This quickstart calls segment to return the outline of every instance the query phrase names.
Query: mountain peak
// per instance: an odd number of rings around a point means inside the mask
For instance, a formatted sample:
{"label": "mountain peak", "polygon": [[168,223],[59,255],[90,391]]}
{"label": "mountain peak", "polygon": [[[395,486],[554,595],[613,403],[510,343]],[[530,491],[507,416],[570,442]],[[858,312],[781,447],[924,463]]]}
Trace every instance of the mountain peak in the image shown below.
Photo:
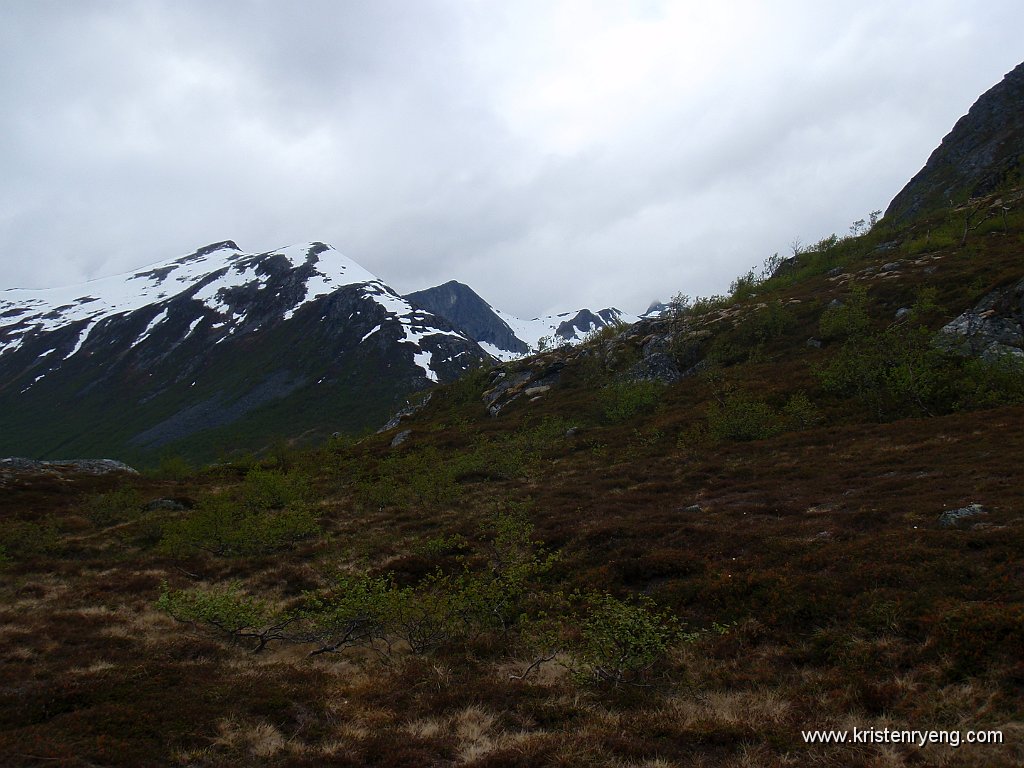
{"label": "mountain peak", "polygon": [[193,256],[205,256],[220,250],[224,250],[228,249],[237,251],[241,250],[233,240],[226,240],[224,241],[216,242],[198,249],[194,252]]}
{"label": "mountain peak", "polygon": [[[432,382],[448,381],[489,359],[483,350],[441,318],[413,307],[383,281],[329,245],[317,241],[255,253],[244,252],[232,241],[223,241],[137,270],[62,289],[4,291],[0,300],[0,443],[39,454],[71,442],[91,451],[96,440],[106,450],[147,452],[210,430],[250,430],[255,439],[275,418],[260,409],[295,408],[290,424],[297,429],[324,430],[327,417],[356,430],[381,424],[402,398]],[[65,421],[76,420],[75,437],[68,437]],[[62,404],[63,414],[51,414],[54,401]]]}
{"label": "mountain peak", "polygon": [[1020,175],[1024,145],[1024,62],[1006,74],[1002,81],[984,93],[958,122],[931,155],[923,168],[889,204],[885,217],[897,223],[905,223],[924,213],[996,191],[1000,185]]}

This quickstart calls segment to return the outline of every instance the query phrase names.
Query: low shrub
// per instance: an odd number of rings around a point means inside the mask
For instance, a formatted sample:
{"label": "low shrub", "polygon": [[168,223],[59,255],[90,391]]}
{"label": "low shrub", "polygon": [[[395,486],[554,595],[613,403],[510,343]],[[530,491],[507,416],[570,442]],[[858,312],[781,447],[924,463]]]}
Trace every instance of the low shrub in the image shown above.
{"label": "low shrub", "polygon": [[701,633],[685,633],[677,617],[667,610],[658,608],[654,601],[645,596],[623,600],[608,593],[577,591],[567,596],[556,592],[550,596],[550,610],[526,618],[523,623],[525,645],[535,658],[517,678],[522,679],[544,664],[553,662],[567,669],[576,681],[583,684],[649,686],[666,660],[670,649],[682,642],[695,640]]}
{"label": "low shrub", "polygon": [[783,420],[778,411],[765,402],[742,391],[733,390],[725,393],[719,401],[711,404],[706,415],[709,436],[715,440],[728,440],[745,441],[763,439],[777,434],[783,430],[784,426]]}
{"label": "low shrub", "polygon": [[315,514],[307,502],[308,487],[303,479],[277,472],[253,469],[239,487],[201,499],[196,509],[187,516],[165,525],[162,547],[171,554],[187,554],[197,550],[203,550],[219,555],[247,555],[271,552],[317,534],[320,530]]}
{"label": "low shrub", "polygon": [[578,627],[578,633],[569,645],[572,667],[578,676],[598,682],[614,684],[642,684],[651,677],[671,646],[681,637],[678,619],[666,610],[659,610],[652,600],[644,597],[626,602],[606,593],[595,593],[585,597],[585,611],[573,617],[573,624]]}
{"label": "low shrub", "polygon": [[771,300],[762,307],[748,314],[746,318],[737,325],[736,335],[741,343],[754,346],[766,344],[783,336],[795,324],[795,318],[792,312],[779,300]]}
{"label": "low shrub", "polygon": [[932,344],[932,335],[925,326],[895,325],[879,333],[850,338],[827,364],[817,370],[818,377],[824,389],[835,394],[853,397],[866,405],[878,420],[887,420],[917,416],[925,416],[951,410],[956,400],[956,360]]}
{"label": "low shrub", "polygon": [[364,505],[379,508],[390,506],[437,505],[450,503],[461,497],[462,489],[457,482],[458,473],[467,469],[451,456],[444,456],[435,448],[431,446],[390,455],[378,463],[374,472],[363,477],[356,484],[357,496]]}
{"label": "low shrub", "polygon": [[57,529],[50,523],[41,523],[23,520],[9,520],[0,524],[0,543],[8,559],[21,560],[51,552],[56,549],[59,542],[59,535]]}
{"label": "low shrub", "polygon": [[254,652],[261,651],[271,640],[287,638],[283,630],[294,620],[288,615],[278,612],[265,601],[246,595],[237,581],[226,585],[186,590],[171,590],[165,581],[157,602],[157,607],[177,620],[213,631],[237,642],[252,642]]}
{"label": "low shrub", "polygon": [[145,473],[149,476],[164,480],[180,480],[188,478],[194,474],[195,468],[189,460],[181,456],[175,455],[164,455],[159,461],[156,467],[151,469]]}
{"label": "low shrub", "polygon": [[986,408],[1004,405],[1024,403],[1024,357],[1010,353],[988,358],[973,358],[963,362],[962,379],[957,407],[964,409]]}
{"label": "low shrub", "polygon": [[653,410],[660,401],[665,385],[656,381],[638,381],[634,382],[619,382],[608,385],[600,390],[599,398],[605,419],[612,423],[620,423]]}
{"label": "low shrub", "polygon": [[846,302],[827,308],[819,320],[819,330],[822,337],[828,340],[841,340],[866,334],[871,331],[871,321],[868,309],[868,297],[866,288],[862,286],[855,286],[848,297]]}
{"label": "low shrub", "polygon": [[125,522],[136,518],[142,510],[143,504],[142,497],[138,490],[129,486],[124,486],[109,492],[91,495],[85,499],[84,506],[85,515],[95,526],[104,527]]}

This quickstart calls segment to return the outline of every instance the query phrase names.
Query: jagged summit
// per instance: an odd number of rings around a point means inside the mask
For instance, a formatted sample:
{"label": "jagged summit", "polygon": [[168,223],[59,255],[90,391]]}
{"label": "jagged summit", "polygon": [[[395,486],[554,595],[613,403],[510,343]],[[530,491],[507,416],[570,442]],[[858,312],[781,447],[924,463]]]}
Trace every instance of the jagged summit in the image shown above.
{"label": "jagged summit", "polygon": [[1024,62],[1006,75],[1003,80],[981,96],[933,152],[924,167],[896,196],[887,208],[885,216],[895,223],[904,223],[923,213],[996,191],[1002,184],[1020,177],[1024,152]]}

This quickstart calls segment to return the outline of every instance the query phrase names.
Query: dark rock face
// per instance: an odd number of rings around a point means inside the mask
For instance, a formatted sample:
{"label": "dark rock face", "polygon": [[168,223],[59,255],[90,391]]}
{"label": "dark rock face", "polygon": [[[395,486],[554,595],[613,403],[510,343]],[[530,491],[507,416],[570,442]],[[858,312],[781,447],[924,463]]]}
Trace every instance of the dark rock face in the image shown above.
{"label": "dark rock face", "polygon": [[468,286],[456,281],[450,281],[442,285],[407,294],[404,298],[411,303],[445,319],[457,329],[476,341],[489,343],[501,349],[520,354],[529,352],[528,344],[516,337],[512,329],[493,311],[492,307]]}
{"label": "dark rock face", "polygon": [[587,309],[583,309],[570,319],[562,322],[555,331],[555,335],[565,340],[569,340],[583,336],[595,329],[611,324],[615,321],[609,310],[605,310],[595,313]]}
{"label": "dark rock face", "polygon": [[1024,62],[1005,76],[1003,80],[980,97],[965,116],[961,118],[932,154],[924,167],[893,200],[886,211],[885,217],[897,223],[905,223],[928,211],[991,193],[1003,183],[1020,176],[1024,154]]}

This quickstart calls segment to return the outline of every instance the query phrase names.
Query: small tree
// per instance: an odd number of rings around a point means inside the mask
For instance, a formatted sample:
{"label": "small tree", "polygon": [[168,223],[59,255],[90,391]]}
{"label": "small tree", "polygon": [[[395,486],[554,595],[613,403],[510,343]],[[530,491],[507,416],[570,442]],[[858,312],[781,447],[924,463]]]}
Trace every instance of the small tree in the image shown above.
{"label": "small tree", "polygon": [[623,601],[607,593],[590,595],[586,600],[588,610],[576,620],[580,635],[572,650],[578,671],[596,681],[618,684],[643,685],[670,647],[681,636],[678,620],[667,611],[658,609],[650,598],[642,597],[634,601]]}

